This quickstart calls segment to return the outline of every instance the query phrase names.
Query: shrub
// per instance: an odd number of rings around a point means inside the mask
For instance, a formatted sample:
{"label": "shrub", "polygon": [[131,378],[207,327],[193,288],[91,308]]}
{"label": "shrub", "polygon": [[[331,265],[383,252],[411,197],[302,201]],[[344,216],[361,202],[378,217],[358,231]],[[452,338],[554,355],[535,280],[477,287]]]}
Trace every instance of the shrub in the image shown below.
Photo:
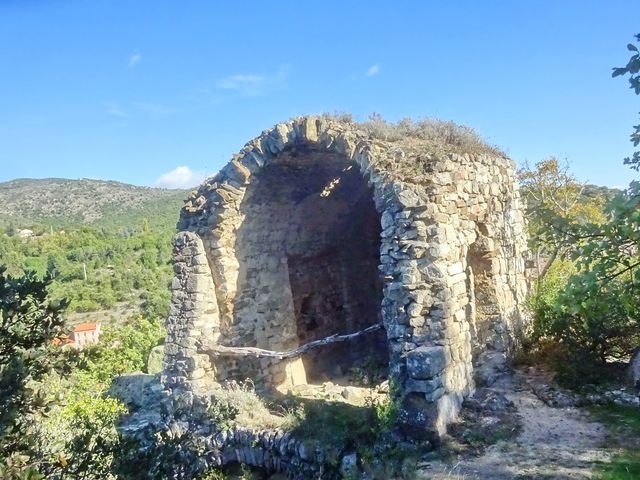
{"label": "shrub", "polygon": [[263,429],[290,428],[296,421],[294,416],[283,410],[283,414],[279,415],[270,410],[264,400],[257,395],[251,382],[240,383],[232,381],[217,389],[212,396],[211,403],[208,408],[208,413],[220,428],[228,429],[235,425],[239,425],[248,428]]}
{"label": "shrub", "polygon": [[433,118],[426,118],[414,121],[410,118],[405,118],[395,123],[385,120],[380,114],[372,113],[365,122],[356,122],[350,113],[340,112],[322,114],[322,118],[348,124],[353,124],[374,138],[388,142],[399,142],[413,139],[428,142],[443,149],[471,153],[486,153],[505,157],[505,153],[496,147],[488,144],[474,129],[451,121],[446,121]]}
{"label": "shrub", "polygon": [[638,344],[640,339],[640,328],[637,321],[640,310],[640,300],[629,284],[622,281],[615,280],[605,285],[593,285],[591,274],[587,272],[573,276],[566,289],[560,294],[557,304],[553,306],[553,310],[540,318],[538,329],[565,344],[570,350],[586,352],[603,364],[610,359],[626,359]]}
{"label": "shrub", "polygon": [[88,347],[78,354],[76,361],[84,366],[85,371],[94,379],[107,385],[117,375],[144,370],[151,349],[160,344],[166,333],[159,320],[154,319],[150,320],[145,318],[140,315],[136,315],[125,325],[115,328],[106,328],[98,345]]}
{"label": "shrub", "polygon": [[66,404],[52,410],[49,416],[35,428],[38,441],[38,457],[42,459],[40,470],[49,478],[72,479],[80,478],[91,479],[105,479],[116,478],[112,473],[113,462],[121,449],[121,438],[116,429],[117,420],[128,411],[118,400],[98,394],[93,390],[79,391],[66,400]]}
{"label": "shrub", "polygon": [[30,467],[34,448],[34,441],[29,428],[44,415],[48,406],[45,391],[39,383],[56,365],[57,357],[52,346],[53,339],[60,337],[64,331],[64,322],[61,315],[66,303],[56,304],[48,299],[47,288],[51,281],[48,277],[40,281],[32,272],[17,278],[5,275],[5,268],[0,266],[0,468],[4,478],[37,478],[35,468]]}
{"label": "shrub", "polygon": [[538,353],[544,352],[547,361],[559,371],[558,379],[566,385],[576,387],[590,383],[599,383],[609,380],[607,362],[626,359],[640,342],[640,327],[637,320],[640,312],[640,300],[630,284],[621,280],[614,280],[604,285],[594,281],[592,272],[584,271],[571,276],[567,284],[562,286],[562,278],[553,274],[530,301],[534,314],[534,338],[537,342]]}

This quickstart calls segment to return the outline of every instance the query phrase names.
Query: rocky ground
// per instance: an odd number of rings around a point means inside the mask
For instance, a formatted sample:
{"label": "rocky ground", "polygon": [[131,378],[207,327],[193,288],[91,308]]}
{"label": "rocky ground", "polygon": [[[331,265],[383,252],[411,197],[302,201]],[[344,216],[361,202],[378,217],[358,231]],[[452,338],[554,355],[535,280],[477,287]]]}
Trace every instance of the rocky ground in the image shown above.
{"label": "rocky ground", "polygon": [[388,380],[378,385],[370,387],[366,387],[343,384],[328,381],[318,385],[310,384],[304,384],[288,389],[287,393],[293,395],[298,398],[313,399],[342,402],[357,406],[362,406],[385,398],[389,390]]}
{"label": "rocky ground", "polygon": [[[478,388],[473,398],[467,400],[459,422],[450,427],[450,433],[441,446],[423,456],[418,462],[415,476],[412,462],[409,476],[393,477],[427,480],[489,480],[580,479],[591,478],[595,464],[602,462],[608,463],[620,447],[640,443],[640,439],[613,431],[590,416],[586,408],[580,406],[586,399],[559,388],[553,381],[550,374],[544,370],[533,367],[519,370],[503,370],[490,376],[490,386]],[[387,382],[367,388],[327,381],[321,384],[300,386],[287,393],[301,399],[310,400],[329,400],[335,405],[345,404],[354,407],[369,404],[377,398],[384,398],[388,388]],[[145,397],[156,398],[161,394],[157,376],[139,374],[123,379],[124,386],[113,385],[134,404],[145,404],[135,395],[144,393]],[[621,404],[636,405],[638,396],[630,390],[615,390],[606,394],[590,395],[586,401],[609,401],[613,399]],[[150,421],[160,422],[159,413],[142,408],[123,429],[135,431]],[[230,478],[285,478],[281,475],[270,477],[256,469],[249,477],[245,467],[235,476],[230,472]]]}
{"label": "rocky ground", "polygon": [[576,406],[578,400],[570,394],[554,387],[545,373],[530,367],[526,370],[507,373],[501,376],[489,387],[479,389],[475,399],[470,403],[462,422],[454,428],[439,452],[433,452],[433,459],[420,463],[418,478],[438,480],[443,479],[487,480],[526,479],[569,479],[590,478],[594,462],[607,462],[613,453],[607,446],[608,429],[590,417],[586,411]]}

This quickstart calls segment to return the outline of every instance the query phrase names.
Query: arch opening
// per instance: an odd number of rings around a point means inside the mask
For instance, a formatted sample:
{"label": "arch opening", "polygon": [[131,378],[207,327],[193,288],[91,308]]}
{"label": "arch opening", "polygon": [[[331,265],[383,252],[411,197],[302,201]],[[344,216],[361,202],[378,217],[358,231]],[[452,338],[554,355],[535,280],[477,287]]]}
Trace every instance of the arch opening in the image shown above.
{"label": "arch opening", "polygon": [[492,270],[492,241],[488,236],[487,227],[483,224],[479,224],[476,232],[477,240],[469,247],[466,259],[467,269],[467,290],[469,295],[468,316],[472,333],[472,345],[475,358],[489,347],[495,348],[495,334],[493,330],[500,319],[500,312],[497,306],[498,302]]}
{"label": "arch opening", "polygon": [[[381,322],[382,286],[378,271],[380,246],[380,215],[375,207],[372,188],[368,186],[357,165],[338,154],[298,145],[288,148],[252,179],[240,206],[243,219],[237,231],[234,249],[239,268],[233,312],[222,332],[223,342],[237,346],[252,346],[272,350],[290,350],[329,336],[353,333]],[[228,366],[228,378],[252,378],[259,387],[286,387],[309,383],[317,384],[329,381],[339,384],[373,383],[386,377],[389,359],[386,332],[382,329],[347,342],[323,346],[312,350],[293,360],[243,359]]]}

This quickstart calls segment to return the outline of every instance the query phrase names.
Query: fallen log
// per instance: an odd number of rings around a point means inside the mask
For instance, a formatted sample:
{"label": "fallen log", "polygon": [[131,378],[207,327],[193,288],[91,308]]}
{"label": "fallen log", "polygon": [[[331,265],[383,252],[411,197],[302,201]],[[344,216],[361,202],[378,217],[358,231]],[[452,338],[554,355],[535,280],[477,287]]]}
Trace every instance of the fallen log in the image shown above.
{"label": "fallen log", "polygon": [[222,356],[240,357],[247,356],[273,358],[282,360],[284,359],[297,357],[313,349],[326,345],[348,341],[363,335],[374,332],[383,328],[382,324],[378,323],[356,332],[342,335],[335,334],[318,340],[312,341],[292,350],[284,351],[275,351],[254,347],[232,347],[209,343],[201,345],[200,351],[213,355]]}

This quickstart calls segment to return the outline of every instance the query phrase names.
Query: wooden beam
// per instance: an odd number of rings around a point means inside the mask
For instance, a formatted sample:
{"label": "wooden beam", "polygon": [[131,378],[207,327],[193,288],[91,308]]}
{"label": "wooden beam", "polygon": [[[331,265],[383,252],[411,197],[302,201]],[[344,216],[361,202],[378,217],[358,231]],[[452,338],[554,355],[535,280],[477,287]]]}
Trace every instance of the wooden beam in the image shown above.
{"label": "wooden beam", "polygon": [[231,347],[208,343],[201,346],[200,351],[213,355],[220,356],[242,357],[247,356],[262,357],[280,359],[284,359],[297,357],[311,350],[322,346],[351,340],[363,335],[377,331],[383,328],[382,324],[378,323],[356,332],[342,335],[335,334],[318,340],[312,341],[295,349],[286,351],[275,351],[252,347]]}

